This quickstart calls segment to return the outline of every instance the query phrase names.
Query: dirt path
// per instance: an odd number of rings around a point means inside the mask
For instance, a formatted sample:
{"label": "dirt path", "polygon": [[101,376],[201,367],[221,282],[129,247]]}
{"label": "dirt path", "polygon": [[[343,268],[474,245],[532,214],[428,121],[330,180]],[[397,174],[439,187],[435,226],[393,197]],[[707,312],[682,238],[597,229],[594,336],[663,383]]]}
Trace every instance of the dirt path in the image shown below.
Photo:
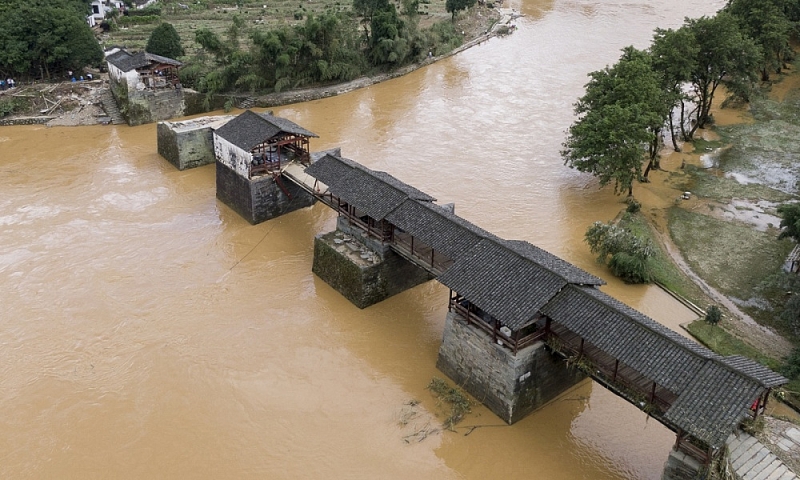
{"label": "dirt path", "polygon": [[789,341],[768,327],[758,324],[754,319],[738,308],[734,302],[711,286],[695,273],[686,262],[669,236],[655,228],[654,230],[657,236],[675,265],[697,285],[708,296],[715,302],[720,304],[733,315],[723,319],[725,327],[761,351],[771,355],[784,356],[789,355],[793,347]]}

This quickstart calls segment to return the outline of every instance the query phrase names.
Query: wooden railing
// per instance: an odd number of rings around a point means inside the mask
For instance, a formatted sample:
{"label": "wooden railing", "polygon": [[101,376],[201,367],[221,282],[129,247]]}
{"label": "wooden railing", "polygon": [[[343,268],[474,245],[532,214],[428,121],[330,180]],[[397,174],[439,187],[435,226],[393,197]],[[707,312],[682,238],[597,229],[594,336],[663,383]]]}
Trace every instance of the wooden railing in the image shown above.
{"label": "wooden railing", "polygon": [[450,298],[448,310],[456,313],[470,324],[484,331],[492,337],[493,341],[512,350],[515,354],[520,349],[532,344],[544,338],[546,331],[543,329],[536,330],[535,332],[520,339],[516,339],[503,333],[500,329],[499,322],[493,319],[491,324],[478,315],[469,302],[462,304],[463,298],[459,296],[454,296]]}

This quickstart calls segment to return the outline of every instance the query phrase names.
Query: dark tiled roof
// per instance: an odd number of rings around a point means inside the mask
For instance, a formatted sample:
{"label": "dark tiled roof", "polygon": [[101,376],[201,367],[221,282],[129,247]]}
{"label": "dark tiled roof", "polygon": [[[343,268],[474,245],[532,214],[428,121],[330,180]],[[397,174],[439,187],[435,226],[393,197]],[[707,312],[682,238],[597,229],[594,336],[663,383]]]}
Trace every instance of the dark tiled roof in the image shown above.
{"label": "dark tiled roof", "polygon": [[285,118],[274,116],[268,113],[263,113],[261,116],[284,132],[291,133],[297,135],[309,137],[318,138],[318,135],[308,130]]}
{"label": "dark tiled roof", "polygon": [[721,446],[729,433],[735,430],[747,414],[748,408],[763,390],[787,383],[786,379],[759,364],[740,356],[721,357],[702,346],[678,334],[640,313],[594,288],[569,285],[542,309],[542,313],[626,365],[676,394],[678,398],[665,414],[665,419],[683,430],[715,447]]}
{"label": "dark tiled roof", "polygon": [[692,341],[687,339],[598,290],[590,287],[568,286],[542,309],[542,313],[567,328],[610,355],[676,394],[681,394],[695,373],[713,353]]}
{"label": "dark tiled roof", "polygon": [[402,229],[451,259],[457,260],[484,238],[497,238],[490,233],[459,217],[450,211],[436,204],[411,200],[407,200],[397,208],[387,215],[386,219],[396,226]]}
{"label": "dark tiled roof", "polygon": [[463,255],[448,270],[438,277],[438,281],[457,292],[513,330],[519,329],[536,316],[542,307],[568,283],[566,279],[555,272],[524,257],[495,240],[484,239]]}
{"label": "dark tiled roof", "polygon": [[330,192],[368,215],[374,219],[381,220],[390,212],[399,206],[407,199],[411,199],[424,202],[436,201],[434,198],[384,172],[374,171],[348,159],[329,154],[323,157],[306,169],[306,173],[327,185]]}
{"label": "dark tiled roof", "polygon": [[788,383],[786,378],[774,372],[768,368],[752,360],[742,356],[736,355],[724,357],[722,360],[725,364],[742,374],[747,376],[766,388],[772,388]]}
{"label": "dark tiled roof", "polygon": [[328,153],[314,162],[304,171],[309,175],[315,178],[326,185],[338,184],[344,181],[353,170],[360,167],[357,163],[351,160],[332,153]]}
{"label": "dark tiled roof", "polygon": [[526,241],[512,240],[503,240],[502,244],[528,259],[541,265],[565,278],[567,282],[575,284],[592,285],[604,285],[606,282],[596,276],[592,275],[554,255]]}
{"label": "dark tiled roof", "polygon": [[219,136],[244,150],[249,151],[259,144],[274,137],[282,132],[312,137],[318,136],[287,120],[267,114],[260,115],[247,109],[215,132]]}
{"label": "dark tiled roof", "polygon": [[177,66],[181,66],[183,64],[176,60],[158,55],[149,53],[143,51],[135,54],[131,54],[124,49],[116,52],[106,57],[107,62],[115,66],[124,72],[150,65],[152,63],[160,63]]}
{"label": "dark tiled roof", "polygon": [[708,360],[699,371],[693,372],[692,381],[664,415],[665,419],[713,447],[719,447],[723,445],[728,435],[735,431],[748,414],[748,408],[758,397],[763,388],[755,382],[716,362]]}

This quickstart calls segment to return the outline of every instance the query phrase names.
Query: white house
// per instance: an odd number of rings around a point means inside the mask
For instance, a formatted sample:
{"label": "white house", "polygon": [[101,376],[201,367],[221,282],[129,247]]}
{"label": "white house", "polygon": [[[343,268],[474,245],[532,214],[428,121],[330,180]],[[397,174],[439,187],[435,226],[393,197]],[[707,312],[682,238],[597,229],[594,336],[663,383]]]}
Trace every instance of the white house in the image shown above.
{"label": "white house", "polygon": [[98,22],[100,22],[105,19],[106,14],[110,12],[114,9],[118,9],[119,11],[123,11],[125,7],[124,3],[122,1],[112,0],[93,0],[91,4],[92,13],[91,15],[90,26],[94,26]]}
{"label": "white house", "polygon": [[117,83],[125,84],[129,92],[141,91],[147,89],[161,89],[179,86],[178,68],[183,64],[176,60],[142,51],[135,54],[130,53],[122,48],[106,55],[106,60],[110,78]]}

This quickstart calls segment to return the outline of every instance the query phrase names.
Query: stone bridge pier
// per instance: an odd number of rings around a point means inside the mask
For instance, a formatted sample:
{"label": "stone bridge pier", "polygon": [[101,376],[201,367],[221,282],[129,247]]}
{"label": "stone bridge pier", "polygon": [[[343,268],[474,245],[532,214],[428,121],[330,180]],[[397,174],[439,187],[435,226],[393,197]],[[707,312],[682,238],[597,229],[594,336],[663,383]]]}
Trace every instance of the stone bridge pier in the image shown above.
{"label": "stone bridge pier", "polygon": [[317,235],[314,242],[314,254],[312,271],[356,306],[362,309],[434,278],[432,274],[403,258],[386,245],[375,239],[368,237],[364,231],[349,225],[346,218],[340,216],[337,221],[337,230],[328,233]]}

